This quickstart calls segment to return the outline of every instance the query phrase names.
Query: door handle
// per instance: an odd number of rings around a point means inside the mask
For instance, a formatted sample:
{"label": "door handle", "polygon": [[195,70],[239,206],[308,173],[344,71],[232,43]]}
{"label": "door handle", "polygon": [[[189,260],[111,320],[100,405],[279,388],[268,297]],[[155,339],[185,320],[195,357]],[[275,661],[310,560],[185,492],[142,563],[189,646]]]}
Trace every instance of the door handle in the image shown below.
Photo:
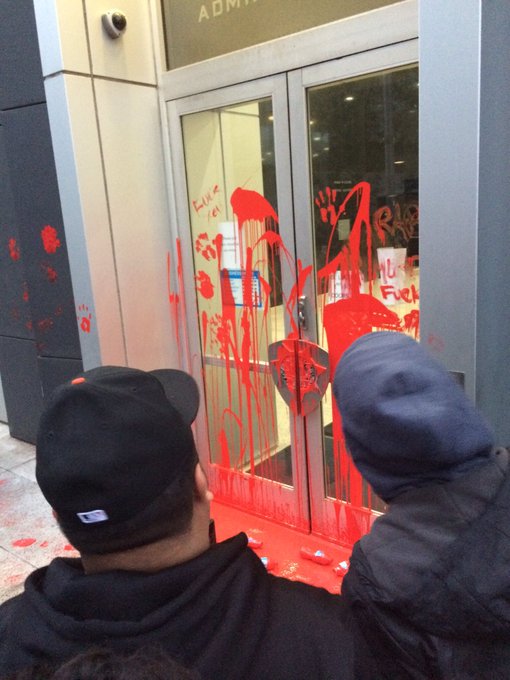
{"label": "door handle", "polygon": [[303,295],[298,298],[297,306],[298,314],[298,323],[299,327],[303,330],[307,330],[308,328],[307,312],[306,305],[306,296]]}

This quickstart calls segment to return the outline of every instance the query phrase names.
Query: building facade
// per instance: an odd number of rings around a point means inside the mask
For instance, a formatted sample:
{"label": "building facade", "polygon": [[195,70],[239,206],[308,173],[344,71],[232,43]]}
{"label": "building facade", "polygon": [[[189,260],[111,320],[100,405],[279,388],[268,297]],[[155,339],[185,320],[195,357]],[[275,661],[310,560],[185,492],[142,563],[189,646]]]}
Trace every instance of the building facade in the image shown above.
{"label": "building facade", "polygon": [[[493,424],[499,443],[508,443],[509,372],[506,260],[510,238],[506,224],[510,170],[510,94],[506,85],[510,7],[500,0],[317,2],[312,13],[299,11],[294,2],[270,0],[119,0],[114,9],[101,0],[36,0],[11,3],[9,16],[19,29],[1,38],[10,47],[5,92],[18,93],[2,100],[1,130],[6,143],[2,205],[11,206],[2,225],[3,287],[31,306],[13,314],[13,302],[2,305],[0,367],[9,426],[24,403],[33,423],[22,438],[30,439],[45,393],[81,365],[119,364],[148,369],[172,365],[192,372],[201,387],[202,405],[196,424],[197,445],[217,499],[347,544],[366,531],[382,505],[351,466],[327,383],[343,350],[360,334],[383,328],[418,337],[452,372]],[[126,17],[125,29],[106,30],[103,16],[113,9]],[[51,194],[53,212],[44,204]]]}

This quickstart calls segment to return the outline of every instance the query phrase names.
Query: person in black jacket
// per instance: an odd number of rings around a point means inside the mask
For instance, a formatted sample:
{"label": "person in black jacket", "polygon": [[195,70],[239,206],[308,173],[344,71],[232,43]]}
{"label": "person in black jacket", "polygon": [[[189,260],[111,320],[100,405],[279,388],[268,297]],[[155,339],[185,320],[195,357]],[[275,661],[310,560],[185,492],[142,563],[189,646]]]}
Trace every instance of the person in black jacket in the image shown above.
{"label": "person in black jacket", "polygon": [[79,551],[82,559],[59,558],[28,576],[23,593],[0,605],[0,678],[36,664],[58,665],[93,646],[106,645],[114,652],[125,653],[156,643],[178,662],[197,671],[204,679],[291,680],[366,678],[378,678],[370,669],[370,656],[353,629],[350,611],[337,594],[271,575],[249,547],[245,533],[211,546],[209,535],[211,493],[197,456],[191,425],[198,411],[199,391],[191,376],[176,370],[143,371],[119,367],[101,367],[86,372],[55,390],[40,419],[36,449],[36,475],[40,488],[53,509],[64,534]]}
{"label": "person in black jacket", "polygon": [[415,340],[396,332],[378,332],[364,336],[351,345],[337,365],[333,385],[347,447],[355,465],[387,505],[387,512],[375,521],[371,531],[354,546],[350,567],[342,586],[342,595],[352,608],[367,642],[379,663],[380,678],[432,680],[501,680],[510,678],[510,482],[508,450],[494,447],[494,436],[484,419],[451,376]]}

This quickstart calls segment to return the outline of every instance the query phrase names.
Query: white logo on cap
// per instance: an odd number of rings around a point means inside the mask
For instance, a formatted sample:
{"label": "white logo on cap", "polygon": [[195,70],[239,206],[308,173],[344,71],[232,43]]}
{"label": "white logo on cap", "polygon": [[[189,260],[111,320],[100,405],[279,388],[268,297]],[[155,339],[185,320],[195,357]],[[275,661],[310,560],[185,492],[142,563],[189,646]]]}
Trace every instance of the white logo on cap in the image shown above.
{"label": "white logo on cap", "polygon": [[92,523],[96,523],[108,520],[109,519],[107,514],[103,509],[99,509],[86,512],[81,512],[77,513],[77,515],[81,521],[86,524]]}

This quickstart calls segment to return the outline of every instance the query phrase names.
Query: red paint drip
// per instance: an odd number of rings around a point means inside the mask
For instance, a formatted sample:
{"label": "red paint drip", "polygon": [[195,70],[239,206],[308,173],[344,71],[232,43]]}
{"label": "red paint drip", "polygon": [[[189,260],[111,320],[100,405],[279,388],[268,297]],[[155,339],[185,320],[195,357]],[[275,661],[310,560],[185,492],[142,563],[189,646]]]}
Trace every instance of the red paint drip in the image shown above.
{"label": "red paint drip", "polygon": [[41,237],[43,244],[44,250],[49,254],[54,254],[61,245],[61,243],[57,236],[57,230],[49,225],[46,225],[41,231]]}
{"label": "red paint drip", "polygon": [[20,258],[20,252],[19,247],[17,244],[16,239],[12,238],[10,238],[8,243],[9,251],[10,256],[13,261],[18,261]]}
{"label": "red paint drip", "polygon": [[278,218],[273,208],[264,196],[255,191],[243,189],[239,187],[233,191],[230,201],[234,213],[238,219],[239,229],[243,227],[244,223],[251,220],[255,221],[262,222],[269,218],[273,219],[275,223],[278,223]]}
{"label": "red paint drip", "polygon": [[172,291],[171,280],[171,257],[170,252],[167,252],[167,294],[174,335],[178,352],[180,354],[180,335],[178,331],[179,324],[178,323],[178,309],[179,299],[178,294]]}
{"label": "red paint drip", "polygon": [[37,540],[33,538],[23,538],[25,539],[20,539],[11,543],[15,547],[20,547],[24,548],[34,544]]}

